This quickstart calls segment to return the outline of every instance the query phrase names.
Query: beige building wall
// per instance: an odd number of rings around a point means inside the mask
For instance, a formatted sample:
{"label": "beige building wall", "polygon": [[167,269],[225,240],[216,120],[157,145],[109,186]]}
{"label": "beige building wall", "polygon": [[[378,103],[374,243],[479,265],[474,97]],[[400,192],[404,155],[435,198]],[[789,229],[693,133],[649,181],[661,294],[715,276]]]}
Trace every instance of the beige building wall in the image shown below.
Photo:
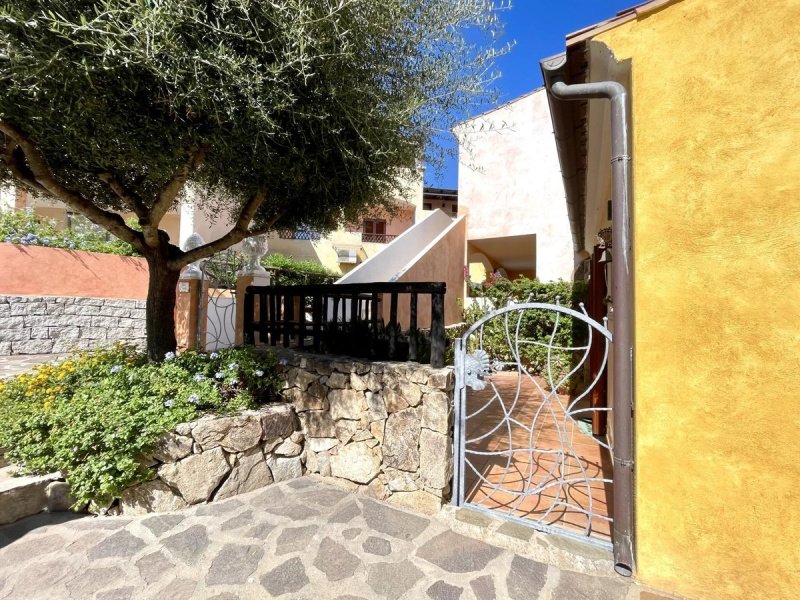
{"label": "beige building wall", "polygon": [[[271,235],[269,241],[269,251],[319,263],[336,273],[347,273],[357,265],[339,262],[337,250],[343,248],[352,248],[356,250],[359,263],[381,252],[388,244],[362,241],[360,230],[355,226],[348,227],[344,226],[317,241],[282,239],[276,234]],[[179,207],[165,215],[159,227],[170,236],[170,241],[181,246],[192,233],[199,233],[205,242],[216,240],[227,233],[233,225],[228,215],[217,216],[203,208],[203,192],[189,187]],[[432,212],[422,210],[424,168],[420,168],[409,172],[408,177],[398,184],[394,199],[398,206],[398,212],[392,217],[379,211],[365,218],[385,219],[387,236],[398,236]],[[26,193],[19,194],[13,185],[0,189],[0,209],[33,208],[36,214],[55,221],[59,228],[66,227],[69,208],[59,201]],[[122,213],[124,220],[135,218],[132,213]]]}
{"label": "beige building wall", "polygon": [[[545,90],[539,89],[459,125],[453,130],[459,141],[459,214],[467,217],[467,241],[514,236],[536,236],[532,259],[535,263],[535,276],[542,280],[572,280],[575,261],[565,195]],[[489,257],[502,263],[502,256]]]}

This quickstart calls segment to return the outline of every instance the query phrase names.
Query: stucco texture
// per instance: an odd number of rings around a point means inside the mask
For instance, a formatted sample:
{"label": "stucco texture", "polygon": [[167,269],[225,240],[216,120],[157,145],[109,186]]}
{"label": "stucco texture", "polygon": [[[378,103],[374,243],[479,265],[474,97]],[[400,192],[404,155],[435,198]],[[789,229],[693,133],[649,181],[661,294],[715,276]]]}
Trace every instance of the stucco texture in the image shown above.
{"label": "stucco texture", "polygon": [[546,91],[541,88],[458,125],[454,130],[459,142],[459,164],[458,177],[459,199],[458,214],[467,216],[467,240],[477,242],[483,240],[535,234],[535,253],[530,258],[531,266],[505,262],[516,259],[515,253],[507,254],[501,251],[489,257],[495,268],[502,267],[509,271],[526,271],[543,281],[573,280],[574,256],[567,206]]}
{"label": "stucco texture", "polygon": [[646,584],[695,598],[800,598],[800,407],[796,390],[800,366],[800,163],[798,153],[800,74],[796,44],[800,2],[727,2],[720,0],[683,0],[598,36],[620,60],[632,59],[632,106],[634,130],[634,236],[636,333],[636,511],[638,577]]}
{"label": "stucco texture", "polygon": [[[428,245],[395,280],[401,282],[445,282],[446,288],[444,307],[445,315],[445,325],[453,325],[462,321],[460,304],[464,299],[465,284],[463,273],[465,264],[466,234],[466,220],[461,216],[435,240]],[[430,295],[420,295],[418,301],[418,325],[421,329],[430,327],[431,317]],[[398,302],[398,321],[404,329],[409,328],[410,310],[407,301]],[[389,323],[389,298],[384,299],[384,320]]]}
{"label": "stucco texture", "polygon": [[145,259],[80,251],[8,244],[0,244],[0,294],[11,295],[57,296],[130,299],[146,299],[148,282],[148,269]]}

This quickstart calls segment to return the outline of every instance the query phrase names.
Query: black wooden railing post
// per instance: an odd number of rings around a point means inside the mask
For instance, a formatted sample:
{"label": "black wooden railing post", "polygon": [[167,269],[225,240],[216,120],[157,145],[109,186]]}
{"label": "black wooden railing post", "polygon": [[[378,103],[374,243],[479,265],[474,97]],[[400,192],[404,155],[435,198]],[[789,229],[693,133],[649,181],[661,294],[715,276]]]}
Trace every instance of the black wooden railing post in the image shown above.
{"label": "black wooden railing post", "polygon": [[299,349],[303,350],[305,345],[306,327],[306,296],[302,293],[299,297],[298,308],[298,341],[297,345]]}
{"label": "black wooden railing post", "polygon": [[435,368],[442,368],[444,364],[445,346],[446,342],[444,320],[444,293],[436,293],[432,295],[431,302],[431,366]]}
{"label": "black wooden railing post", "polygon": [[290,343],[291,326],[293,318],[294,308],[293,304],[294,300],[292,294],[285,294],[283,298],[284,304],[283,340],[283,347],[289,347]]}
{"label": "black wooden railing post", "polygon": [[254,337],[253,323],[254,317],[254,291],[249,287],[245,289],[244,308],[244,319],[243,323],[244,335],[244,343],[252,345],[255,342]]}
{"label": "black wooden railing post", "polygon": [[313,332],[313,347],[315,352],[319,352],[321,347],[321,334],[323,314],[322,315],[323,307],[322,297],[319,293],[312,296],[312,310]]}
{"label": "black wooden railing post", "polygon": [[350,308],[351,312],[350,319],[353,329],[354,334],[356,330],[358,325],[359,318],[358,307],[358,293],[354,292],[351,297],[350,302]]}
{"label": "black wooden railing post", "polygon": [[267,319],[268,311],[268,295],[259,291],[258,297],[259,303],[258,309],[259,309],[259,344],[265,344],[267,339],[267,330],[268,323]]}
{"label": "black wooden railing post", "polygon": [[269,294],[270,305],[269,328],[269,336],[270,344],[274,347],[277,343],[277,322],[279,318],[278,313],[280,302],[280,296],[275,292]]}
{"label": "black wooden railing post", "polygon": [[417,342],[417,316],[418,296],[417,292],[410,295],[410,307],[409,330],[409,355],[408,357],[409,361],[416,361],[418,353]]}
{"label": "black wooden railing post", "polygon": [[390,298],[390,313],[388,330],[389,338],[389,349],[388,351],[389,359],[395,359],[397,355],[397,332],[399,328],[397,318],[397,304],[398,300],[397,293],[391,293]]}

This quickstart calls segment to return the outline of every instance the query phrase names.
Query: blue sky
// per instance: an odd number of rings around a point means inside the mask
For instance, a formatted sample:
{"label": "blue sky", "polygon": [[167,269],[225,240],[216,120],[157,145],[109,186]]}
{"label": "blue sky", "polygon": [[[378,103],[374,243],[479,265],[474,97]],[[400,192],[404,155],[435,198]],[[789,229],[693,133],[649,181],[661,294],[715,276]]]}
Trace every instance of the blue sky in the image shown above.
{"label": "blue sky", "polygon": [[[542,85],[538,60],[563,51],[566,34],[609,18],[621,10],[639,4],[642,0],[513,0],[513,7],[501,14],[505,21],[505,40],[517,42],[510,53],[499,60],[497,65],[502,76],[495,84],[499,92],[499,104],[513,99]],[[457,188],[457,158],[450,157],[441,173],[430,168],[426,171],[425,184],[431,187]],[[456,145],[451,136],[447,137],[446,146],[453,149]],[[476,109],[475,114],[484,111],[487,107]]]}

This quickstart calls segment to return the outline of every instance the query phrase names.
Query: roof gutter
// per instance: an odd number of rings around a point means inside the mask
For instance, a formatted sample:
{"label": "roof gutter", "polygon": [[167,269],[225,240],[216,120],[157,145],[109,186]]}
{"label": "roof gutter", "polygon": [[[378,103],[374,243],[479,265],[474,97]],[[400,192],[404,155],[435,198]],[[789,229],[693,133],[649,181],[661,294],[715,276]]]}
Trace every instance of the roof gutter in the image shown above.
{"label": "roof gutter", "polygon": [[[630,199],[632,194],[630,135],[628,120],[628,96],[626,88],[616,81],[570,84],[566,82],[566,54],[541,61],[545,84],[549,95],[552,111],[557,113],[558,100],[609,99],[611,106],[612,156],[612,228],[613,250],[611,294],[614,314],[613,349],[613,519],[613,543],[615,570],[623,576],[631,576],[635,567],[634,559],[633,416],[633,312]],[[565,158],[561,156],[563,171]]]}

